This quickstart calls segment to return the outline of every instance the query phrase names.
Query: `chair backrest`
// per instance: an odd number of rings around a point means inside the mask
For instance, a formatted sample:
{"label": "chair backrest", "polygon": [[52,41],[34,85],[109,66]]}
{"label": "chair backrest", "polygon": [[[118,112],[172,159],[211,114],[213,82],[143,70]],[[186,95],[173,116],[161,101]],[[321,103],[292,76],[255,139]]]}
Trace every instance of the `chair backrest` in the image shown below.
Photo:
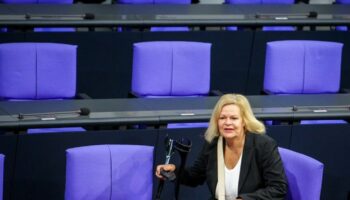
{"label": "chair backrest", "polygon": [[143,42],[134,44],[132,80],[132,91],[138,95],[146,97],[153,96],[195,96],[208,95],[210,87],[210,57],[211,43],[193,42],[169,41],[159,41],[157,42]]}
{"label": "chair backrest", "polygon": [[66,181],[65,200],[83,200],[96,199],[100,200],[121,199],[152,199],[153,177],[153,154],[154,147],[150,146],[134,145],[93,145],[68,149],[66,152],[67,159],[66,164]]}
{"label": "chair backrest", "polygon": [[316,93],[337,93],[340,88],[341,66],[342,49],[343,44],[334,42],[314,41],[292,40],[269,42],[267,42],[264,82],[264,91],[273,94],[293,94]]}
{"label": "chair backrest", "polygon": [[319,200],[321,192],[324,164],[312,158],[302,154],[286,149],[279,147],[279,151],[282,159],[289,186],[288,191],[288,199],[293,200]]}
{"label": "chair backrest", "polygon": [[0,98],[7,99],[26,99],[30,100],[45,99],[56,99],[73,98],[76,93],[76,56],[77,46],[73,45],[50,43],[5,43],[0,45]]}
{"label": "chair backrest", "polygon": [[3,186],[4,180],[4,166],[5,156],[2,154],[0,154],[0,200],[4,199],[3,198],[3,190],[4,184]]}

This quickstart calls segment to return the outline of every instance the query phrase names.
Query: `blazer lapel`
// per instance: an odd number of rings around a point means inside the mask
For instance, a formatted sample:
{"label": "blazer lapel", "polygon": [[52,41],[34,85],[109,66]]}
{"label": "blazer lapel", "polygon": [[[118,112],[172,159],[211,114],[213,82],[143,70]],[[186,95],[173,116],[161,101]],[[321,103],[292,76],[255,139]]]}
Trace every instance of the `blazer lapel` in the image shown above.
{"label": "blazer lapel", "polygon": [[238,191],[240,192],[244,183],[245,182],[250,169],[250,167],[249,167],[251,163],[253,155],[254,155],[253,140],[253,136],[251,133],[247,133],[246,136],[245,141],[245,145],[243,151],[242,159],[241,164],[241,170],[239,180]]}
{"label": "blazer lapel", "polygon": [[216,188],[218,180],[217,167],[217,140],[215,140],[215,142],[212,148],[211,149],[208,163],[208,167],[210,176],[209,175],[208,179],[212,179],[207,181],[210,183],[210,189],[214,196],[215,196]]}

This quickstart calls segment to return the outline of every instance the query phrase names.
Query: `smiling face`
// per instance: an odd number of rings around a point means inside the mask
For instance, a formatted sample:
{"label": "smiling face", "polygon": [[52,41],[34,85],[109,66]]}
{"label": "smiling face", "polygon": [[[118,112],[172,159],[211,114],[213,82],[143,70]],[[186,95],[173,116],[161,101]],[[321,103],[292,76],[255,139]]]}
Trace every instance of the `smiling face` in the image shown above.
{"label": "smiling face", "polygon": [[218,128],[221,135],[226,139],[232,139],[243,136],[244,132],[244,122],[242,117],[240,108],[237,105],[231,104],[227,105],[226,105],[222,108],[218,121]]}

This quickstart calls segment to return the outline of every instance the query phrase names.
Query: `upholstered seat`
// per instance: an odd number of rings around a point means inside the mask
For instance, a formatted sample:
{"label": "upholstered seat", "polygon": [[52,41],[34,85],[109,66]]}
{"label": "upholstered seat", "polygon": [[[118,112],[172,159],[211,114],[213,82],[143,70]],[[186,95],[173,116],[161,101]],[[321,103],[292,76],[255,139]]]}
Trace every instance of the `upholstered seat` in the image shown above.
{"label": "upholstered seat", "polygon": [[[316,41],[296,40],[288,40],[284,41],[267,42],[266,53],[264,84],[264,92],[271,95],[292,94],[310,94],[333,93],[338,93],[340,89],[341,70],[342,50],[343,44],[335,42]],[[316,121],[312,120],[310,121],[301,121],[301,124],[320,123],[346,123],[344,120],[322,120]]]}
{"label": "upholstered seat", "polygon": [[312,158],[297,152],[282,148],[279,147],[279,151],[284,166],[285,172],[288,182],[288,190],[287,199],[292,200],[319,200],[321,192],[322,187],[322,183],[324,164]]}
{"label": "upholstered seat", "polygon": [[[210,92],[210,69],[211,43],[193,42],[171,41],[156,41],[154,42],[142,42],[134,44],[133,66],[132,81],[132,94],[138,97],[155,98],[182,97],[189,97],[207,96]],[[167,128],[207,127],[208,123],[206,123],[169,124]]]}
{"label": "upholstered seat", "polygon": [[264,91],[270,94],[307,94],[330,93],[338,93],[340,88],[341,68],[342,50],[343,44],[335,42],[314,41],[296,40],[287,40],[285,41],[276,41],[267,43],[264,82]]}
{"label": "upholstered seat", "polygon": [[4,43],[0,45],[0,53],[1,57],[0,62],[0,98],[11,100],[24,100],[61,99],[74,98],[76,94],[76,54],[77,46],[73,45],[52,43]]}
{"label": "upholstered seat", "polygon": [[153,179],[154,174],[153,169],[153,162],[154,147],[150,146],[134,145],[95,145],[73,148],[66,150],[66,175],[65,200],[91,200],[136,199],[148,200],[152,199]]}
{"label": "upholstered seat", "polygon": [[132,83],[132,92],[141,97],[147,97],[196,96],[205,96],[209,94],[210,88],[210,59],[211,43],[171,41],[157,41],[155,42],[143,42],[134,44],[133,64]]}
{"label": "upholstered seat", "polygon": [[[58,100],[71,99],[76,97],[76,60],[77,46],[73,45],[53,43],[2,43],[0,47],[0,99],[12,101],[56,99]],[[47,132],[71,132],[84,131],[84,129],[79,127],[68,128],[53,129],[46,129]],[[45,129],[30,129],[27,133],[37,133],[45,132]]]}

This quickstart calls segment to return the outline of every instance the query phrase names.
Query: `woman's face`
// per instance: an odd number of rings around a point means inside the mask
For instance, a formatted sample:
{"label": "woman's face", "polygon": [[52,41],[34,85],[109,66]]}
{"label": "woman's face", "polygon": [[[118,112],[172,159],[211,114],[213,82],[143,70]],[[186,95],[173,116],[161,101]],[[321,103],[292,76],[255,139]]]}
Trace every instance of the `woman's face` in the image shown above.
{"label": "woman's face", "polygon": [[232,139],[238,136],[239,137],[243,135],[244,133],[244,126],[245,126],[242,118],[240,109],[237,105],[231,104],[227,105],[226,105],[222,108],[218,121],[218,126],[220,134],[226,139]]}

